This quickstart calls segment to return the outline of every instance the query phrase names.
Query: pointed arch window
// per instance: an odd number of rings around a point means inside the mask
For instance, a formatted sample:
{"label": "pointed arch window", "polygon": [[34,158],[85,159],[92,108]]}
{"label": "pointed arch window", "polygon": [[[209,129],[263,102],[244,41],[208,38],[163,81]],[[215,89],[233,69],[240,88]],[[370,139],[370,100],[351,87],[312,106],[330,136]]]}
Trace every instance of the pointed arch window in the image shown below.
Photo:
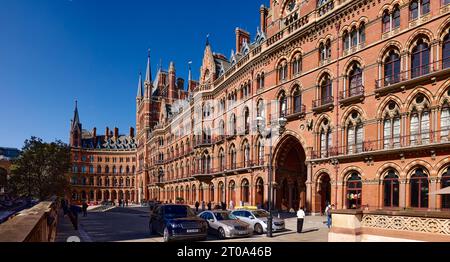
{"label": "pointed arch window", "polygon": [[292,68],[293,72],[293,75],[299,75],[301,73],[302,69],[302,60],[300,55],[297,55],[294,59],[292,63],[293,69]]}
{"label": "pointed arch window", "polygon": [[348,50],[350,47],[350,37],[348,31],[346,30],[343,35],[343,42],[344,50]]}
{"label": "pointed arch window", "polygon": [[296,87],[295,88],[293,94],[293,105],[294,113],[299,113],[303,112],[302,103],[302,95],[298,86]]}
{"label": "pointed arch window", "polygon": [[363,124],[361,120],[360,115],[356,112],[355,112],[349,117],[353,118],[349,121],[349,123],[347,127],[347,138],[348,154],[361,153],[363,150]]}
{"label": "pointed arch window", "polygon": [[395,148],[399,148],[400,146],[400,130],[401,126],[400,117],[401,116],[397,115],[391,118],[385,118],[384,123],[384,148],[386,149]]}
{"label": "pointed arch window", "polygon": [[234,146],[235,145],[233,145],[230,150],[230,162],[231,170],[235,170],[237,168],[237,164],[236,160],[237,160],[236,156],[237,156],[236,154],[236,150]]}
{"label": "pointed arch window", "polygon": [[416,46],[413,48],[411,58],[411,71],[412,78],[420,77],[420,76],[428,74],[430,71],[430,49],[428,44],[423,41],[423,39],[419,39],[421,40],[418,40]]}
{"label": "pointed arch window", "polygon": [[398,53],[394,50],[389,51],[389,55],[385,58],[384,63],[384,78],[385,86],[387,86],[400,82],[400,73],[401,75],[400,69],[401,71],[400,57]]}
{"label": "pointed arch window", "polygon": [[250,113],[248,108],[246,107],[244,110],[244,121],[245,133],[246,135],[250,133]]}
{"label": "pointed arch window", "polygon": [[361,208],[362,202],[362,185],[361,176],[357,173],[352,173],[348,179],[347,182],[347,192],[346,196],[347,200],[347,208],[350,209],[357,209]]}
{"label": "pointed arch window", "polygon": [[389,12],[389,10],[385,10],[383,13],[382,21],[383,25],[383,32],[389,32],[391,29],[391,16]]}
{"label": "pointed arch window", "polygon": [[332,143],[332,135],[331,130],[328,125],[327,127],[322,127],[320,131],[320,154],[322,158],[326,158],[330,156],[331,147]]}
{"label": "pointed arch window", "polygon": [[425,173],[423,168],[417,168],[413,175],[411,176],[410,183],[410,197],[411,207],[418,208],[428,208],[429,204],[428,202],[429,196],[428,197],[429,189],[429,184],[428,175]]}
{"label": "pointed arch window", "polygon": [[220,171],[224,171],[226,166],[225,155],[223,148],[221,148],[219,154],[219,169]]}
{"label": "pointed arch window", "polygon": [[386,176],[383,181],[384,207],[392,208],[399,207],[399,197],[400,185],[399,178],[395,171],[394,170],[390,170]]}
{"label": "pointed arch window", "polygon": [[285,117],[287,114],[287,98],[285,93],[283,92],[282,92],[279,97],[279,116],[281,117]]}
{"label": "pointed arch window", "polygon": [[450,68],[450,33],[447,33],[443,40],[442,55],[443,65],[443,69]]}
{"label": "pointed arch window", "polygon": [[392,14],[392,18],[393,22],[392,22],[394,30],[395,28],[400,28],[400,10],[398,5],[397,4],[394,8],[394,10]]}
{"label": "pointed arch window", "polygon": [[410,134],[411,136],[410,141],[411,145],[428,144],[430,141],[430,112],[426,108],[423,112],[413,111],[410,122]]}
{"label": "pointed arch window", "polygon": [[261,138],[259,140],[258,138],[257,149],[257,153],[258,157],[259,165],[264,165],[264,144]]}
{"label": "pointed arch window", "polygon": [[362,93],[363,89],[363,72],[359,64],[358,63],[354,63],[349,73],[348,80],[349,84],[348,88],[348,92],[345,97],[351,97],[356,96]]}
{"label": "pointed arch window", "polygon": [[245,143],[244,146],[244,163],[245,167],[250,167],[251,163],[250,158],[250,145],[247,143]]}
{"label": "pointed arch window", "polygon": [[[441,188],[444,189],[450,187],[450,166],[442,176],[441,181]],[[442,195],[441,204],[441,208],[444,209],[450,209],[450,195]]]}
{"label": "pointed arch window", "polygon": [[[441,113],[441,140],[444,141],[449,141],[450,137],[450,106],[447,102],[443,107]],[[450,93],[450,89],[448,92]]]}
{"label": "pointed arch window", "polygon": [[328,74],[322,78],[322,80],[320,86],[320,98],[321,105],[323,105],[334,102],[333,101],[332,84],[332,83],[330,78]]}

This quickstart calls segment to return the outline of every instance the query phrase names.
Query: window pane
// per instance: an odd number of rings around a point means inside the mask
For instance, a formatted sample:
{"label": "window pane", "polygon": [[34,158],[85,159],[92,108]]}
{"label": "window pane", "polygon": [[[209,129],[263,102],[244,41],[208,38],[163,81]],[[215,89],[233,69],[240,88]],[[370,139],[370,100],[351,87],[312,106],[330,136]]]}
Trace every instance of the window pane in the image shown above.
{"label": "window pane", "polygon": [[348,134],[347,138],[348,144],[348,153],[350,154],[354,153],[355,141],[355,131],[354,127],[348,127]]}
{"label": "window pane", "polygon": [[419,131],[419,118],[417,114],[416,114],[412,116],[411,121],[410,129],[411,139],[411,144],[414,145],[417,143]]}
{"label": "window pane", "polygon": [[429,112],[427,111],[423,113],[422,118],[421,129],[421,133],[422,143],[426,144],[430,142],[429,140],[430,136],[430,125]]}

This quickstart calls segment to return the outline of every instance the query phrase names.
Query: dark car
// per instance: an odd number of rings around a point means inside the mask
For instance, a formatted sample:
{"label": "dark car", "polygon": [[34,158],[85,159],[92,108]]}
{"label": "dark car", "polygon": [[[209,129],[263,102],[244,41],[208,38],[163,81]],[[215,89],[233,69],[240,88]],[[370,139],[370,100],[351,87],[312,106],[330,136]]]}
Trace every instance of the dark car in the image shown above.
{"label": "dark car", "polygon": [[164,236],[164,242],[168,242],[176,240],[206,240],[208,232],[208,224],[202,219],[196,216],[193,210],[189,206],[183,205],[168,204],[157,206],[150,215],[149,229],[152,235],[156,233]]}

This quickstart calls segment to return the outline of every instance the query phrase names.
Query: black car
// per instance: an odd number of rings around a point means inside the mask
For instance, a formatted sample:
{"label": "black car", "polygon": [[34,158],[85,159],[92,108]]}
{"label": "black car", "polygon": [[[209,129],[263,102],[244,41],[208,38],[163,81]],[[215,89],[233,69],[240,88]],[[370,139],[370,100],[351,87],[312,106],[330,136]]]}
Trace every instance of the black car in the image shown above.
{"label": "black car", "polygon": [[156,233],[164,236],[164,242],[169,242],[175,240],[207,240],[208,224],[202,219],[196,216],[193,210],[189,206],[183,205],[166,204],[157,206],[151,213],[150,216],[149,228],[152,235]]}

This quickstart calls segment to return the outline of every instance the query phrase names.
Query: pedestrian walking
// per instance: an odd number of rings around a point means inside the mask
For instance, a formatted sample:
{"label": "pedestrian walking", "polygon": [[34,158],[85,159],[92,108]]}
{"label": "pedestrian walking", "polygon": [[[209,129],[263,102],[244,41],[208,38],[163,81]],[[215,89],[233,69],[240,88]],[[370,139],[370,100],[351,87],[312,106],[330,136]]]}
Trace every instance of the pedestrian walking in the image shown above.
{"label": "pedestrian walking", "polygon": [[199,208],[200,204],[197,200],[195,204],[196,212],[198,213],[199,212]]}
{"label": "pedestrian walking", "polygon": [[83,217],[87,217],[88,204],[85,202],[84,201],[82,205]]}
{"label": "pedestrian walking", "polygon": [[73,225],[75,230],[78,230],[78,214],[79,214],[81,210],[79,206],[74,205],[70,205],[70,206],[68,214],[71,221]]}
{"label": "pedestrian walking", "polygon": [[233,200],[230,200],[229,209],[232,210],[234,209],[234,204]]}
{"label": "pedestrian walking", "polygon": [[126,203],[127,208],[129,206],[129,202],[127,198]]}
{"label": "pedestrian walking", "polygon": [[226,203],[222,201],[221,203],[221,207],[223,211],[226,211],[227,209]]}
{"label": "pedestrian walking", "polygon": [[304,221],[306,215],[303,207],[302,207],[298,210],[297,215],[297,231],[298,233],[302,233],[303,229]]}
{"label": "pedestrian walking", "polygon": [[208,202],[207,206],[209,211],[213,210],[212,209],[212,203],[210,202]]}
{"label": "pedestrian walking", "polygon": [[202,205],[202,211],[205,211],[206,209],[206,205],[205,201],[202,201],[201,207]]}
{"label": "pedestrian walking", "polygon": [[328,203],[327,209],[326,207],[325,213],[327,217],[327,225],[329,229],[331,228],[332,224],[332,210],[334,206],[333,204],[333,206],[329,204]]}

